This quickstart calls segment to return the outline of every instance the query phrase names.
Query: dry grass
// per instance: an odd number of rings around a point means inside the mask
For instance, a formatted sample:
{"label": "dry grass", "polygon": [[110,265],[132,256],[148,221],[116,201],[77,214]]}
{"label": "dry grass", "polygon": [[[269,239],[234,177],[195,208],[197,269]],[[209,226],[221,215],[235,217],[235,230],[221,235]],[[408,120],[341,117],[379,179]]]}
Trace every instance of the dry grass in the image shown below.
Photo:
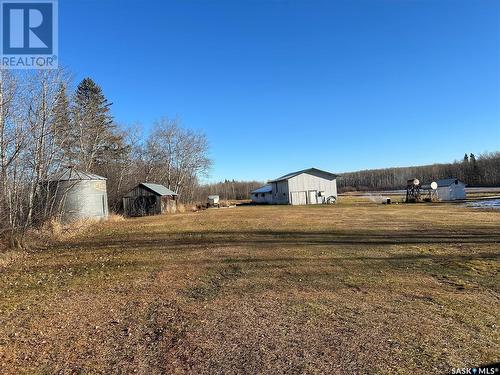
{"label": "dry grass", "polygon": [[273,373],[433,373],[498,360],[500,341],[498,330],[500,286],[500,212],[482,211],[447,204],[381,205],[346,199],[333,206],[301,207],[251,206],[102,223],[86,233],[60,241],[43,251],[34,251],[0,269],[0,373],[167,373],[171,374],[228,373],[252,374]]}
{"label": "dry grass", "polygon": [[125,218],[123,215],[114,213],[110,213],[106,219],[107,222],[121,222],[125,220]]}
{"label": "dry grass", "polygon": [[27,255],[24,251],[17,249],[9,249],[5,247],[4,248],[0,248],[0,270],[8,266],[14,262]]}
{"label": "dry grass", "polygon": [[193,205],[186,205],[182,203],[177,203],[177,213],[184,213],[188,211],[193,211]]}
{"label": "dry grass", "polygon": [[[81,219],[67,224],[63,224],[57,219],[48,220],[40,229],[28,233],[29,242],[30,242],[35,244],[41,242],[39,241],[52,243],[64,241],[83,236],[90,232],[92,228],[100,225],[101,221],[94,219]],[[124,219],[121,216],[113,214],[109,216],[111,222],[121,221],[118,218]]]}

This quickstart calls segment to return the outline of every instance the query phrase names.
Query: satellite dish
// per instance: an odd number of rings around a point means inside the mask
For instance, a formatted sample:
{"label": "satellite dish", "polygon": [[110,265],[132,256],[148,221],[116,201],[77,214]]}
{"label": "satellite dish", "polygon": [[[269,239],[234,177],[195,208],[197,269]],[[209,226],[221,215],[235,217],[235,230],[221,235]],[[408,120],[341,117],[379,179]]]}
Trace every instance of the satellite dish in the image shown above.
{"label": "satellite dish", "polygon": [[407,186],[417,186],[421,183],[420,182],[418,179],[414,178],[412,179],[407,180]]}
{"label": "satellite dish", "polygon": [[432,182],[430,185],[433,190],[436,190],[438,186],[436,182]]}

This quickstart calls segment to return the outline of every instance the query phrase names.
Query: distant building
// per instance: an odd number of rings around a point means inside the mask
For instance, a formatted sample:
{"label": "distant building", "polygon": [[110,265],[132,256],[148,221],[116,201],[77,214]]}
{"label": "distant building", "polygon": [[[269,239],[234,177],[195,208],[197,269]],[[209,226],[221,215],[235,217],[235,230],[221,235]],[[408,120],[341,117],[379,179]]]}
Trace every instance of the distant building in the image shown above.
{"label": "distant building", "polygon": [[337,199],[337,188],[336,181],[337,175],[314,168],[310,168],[301,171],[293,172],[268,182],[271,187],[272,199],[272,204],[281,204],[302,205],[328,203],[334,203]]}
{"label": "distant building", "polygon": [[123,197],[123,202],[124,214],[127,216],[145,216],[176,212],[176,208],[177,194],[164,186],[159,184],[149,183],[140,183]]}
{"label": "distant building", "polygon": [[265,185],[261,187],[252,191],[251,194],[251,199],[253,203],[265,204],[267,203],[268,204],[272,203],[272,186],[270,185]]}
{"label": "distant building", "polygon": [[220,207],[219,199],[220,201],[219,195],[209,195],[207,199],[207,206],[210,207]]}
{"label": "distant building", "polygon": [[465,187],[466,187],[465,183],[457,179],[452,178],[437,180],[437,187],[436,191],[438,199],[442,201],[464,200],[466,197]]}

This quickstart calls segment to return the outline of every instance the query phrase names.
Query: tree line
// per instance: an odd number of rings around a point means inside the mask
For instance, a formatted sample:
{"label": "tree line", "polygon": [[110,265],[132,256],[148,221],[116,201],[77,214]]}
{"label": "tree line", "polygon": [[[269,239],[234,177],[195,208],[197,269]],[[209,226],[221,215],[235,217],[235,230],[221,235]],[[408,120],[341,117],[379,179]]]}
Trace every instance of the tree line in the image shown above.
{"label": "tree line", "polygon": [[[364,170],[340,174],[337,180],[338,192],[378,190],[396,190],[405,188],[409,179],[418,178],[423,184],[445,178],[457,178],[463,181],[469,186],[500,186],[500,152],[482,153],[476,157],[473,153],[464,155],[463,160],[450,163],[435,164],[431,165]],[[218,194],[222,199],[231,200],[249,199],[251,191],[265,184],[257,181],[242,181],[226,180],[216,183],[200,185],[195,196],[197,201],[202,201],[210,194]]]}
{"label": "tree line", "polygon": [[209,149],[208,140],[204,133],[185,128],[180,119],[163,118],[154,123],[150,134],[143,138],[137,128],[118,126],[111,113],[112,103],[106,98],[101,87],[90,78],[85,78],[72,91],[68,73],[62,70],[16,72],[0,70],[0,234],[5,233],[23,232],[35,223],[42,222],[54,213],[39,209],[40,201],[39,196],[43,196],[44,183],[60,169],[69,166],[106,177],[108,186],[108,199],[111,211],[119,211],[123,194],[140,182],[153,182],[162,184],[179,193],[182,200],[190,201],[196,196],[200,178],[207,175],[212,162],[208,155]]}
{"label": "tree line", "polygon": [[483,153],[477,157],[473,154],[465,154],[463,160],[450,163],[437,164],[421,166],[391,168],[366,170],[341,174],[337,180],[339,192],[362,190],[387,190],[402,189],[406,187],[408,179],[417,178],[423,182],[430,182],[445,178],[457,178],[461,180],[471,187],[478,186],[500,186],[500,152]]}
{"label": "tree line", "polygon": [[206,202],[208,195],[219,195],[220,199],[225,200],[245,200],[250,198],[251,191],[261,187],[264,183],[257,181],[239,181],[226,179],[226,180],[218,182],[199,185],[195,191],[195,195],[193,201],[198,202]]}

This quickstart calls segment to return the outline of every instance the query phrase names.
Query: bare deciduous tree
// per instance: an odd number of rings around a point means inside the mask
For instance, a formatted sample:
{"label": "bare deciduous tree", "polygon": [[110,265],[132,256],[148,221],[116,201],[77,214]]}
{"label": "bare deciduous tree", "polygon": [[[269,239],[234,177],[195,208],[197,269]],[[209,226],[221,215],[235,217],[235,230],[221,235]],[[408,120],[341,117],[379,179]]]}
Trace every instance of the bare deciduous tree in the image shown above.
{"label": "bare deciduous tree", "polygon": [[54,130],[54,107],[58,97],[59,87],[65,78],[63,72],[59,70],[52,71],[39,71],[14,74],[2,70],[0,82],[0,104],[1,108],[0,133],[0,170],[2,189],[1,203],[3,216],[3,226],[12,232],[19,231],[23,233],[27,227],[33,223],[36,206],[41,201],[37,199],[43,186],[42,182],[46,180],[49,174],[55,170],[55,161],[58,150]]}
{"label": "bare deciduous tree", "polygon": [[155,124],[153,131],[147,139],[143,152],[144,181],[158,182],[179,193],[181,199],[188,200],[192,196],[193,190],[192,185],[197,183],[198,178],[207,174],[212,164],[211,160],[208,156],[208,141],[204,133],[183,128],[178,119],[163,118]]}

